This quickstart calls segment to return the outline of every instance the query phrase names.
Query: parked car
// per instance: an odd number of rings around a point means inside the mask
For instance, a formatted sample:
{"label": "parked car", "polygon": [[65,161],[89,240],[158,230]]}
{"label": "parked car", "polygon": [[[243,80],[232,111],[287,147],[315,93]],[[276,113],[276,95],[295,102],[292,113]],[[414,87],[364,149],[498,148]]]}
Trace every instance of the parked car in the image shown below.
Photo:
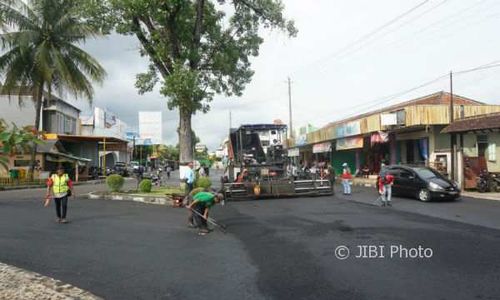
{"label": "parked car", "polygon": [[113,175],[114,174],[118,174],[122,176],[127,177],[129,174],[128,167],[127,169],[127,164],[124,162],[116,162],[112,170]]}
{"label": "parked car", "polygon": [[426,202],[433,200],[441,199],[454,200],[460,197],[460,189],[455,181],[453,182],[432,168],[424,167],[414,167],[395,165],[387,166],[388,170],[387,173],[394,176],[393,194],[399,196],[414,197],[421,201]]}

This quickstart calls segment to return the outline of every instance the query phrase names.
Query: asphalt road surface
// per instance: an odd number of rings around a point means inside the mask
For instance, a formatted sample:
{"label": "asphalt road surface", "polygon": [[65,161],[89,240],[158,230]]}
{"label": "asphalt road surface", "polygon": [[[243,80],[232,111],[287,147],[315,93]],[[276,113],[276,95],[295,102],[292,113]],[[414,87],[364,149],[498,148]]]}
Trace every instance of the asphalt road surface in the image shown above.
{"label": "asphalt road surface", "polygon": [[[500,202],[484,202],[467,199],[459,202],[423,203],[407,199],[395,199],[394,208],[384,208],[353,201],[371,202],[370,190],[358,189],[351,199],[342,196],[234,202],[214,208],[212,216],[229,227],[227,234],[215,231],[206,236],[200,236],[186,226],[186,210],[176,208],[135,203],[78,199],[70,200],[69,225],[56,224],[54,208],[43,208],[39,190],[0,192],[0,261],[59,279],[89,291],[106,299],[500,299],[500,232],[496,224],[500,210]],[[357,258],[359,246],[372,246],[372,258]],[[77,186],[78,196],[105,186]],[[427,251],[416,258],[411,258],[419,246]],[[474,221],[483,215],[482,227]],[[457,222],[452,220],[458,212],[462,216]],[[475,215],[472,219],[466,218],[471,210]],[[426,216],[427,212],[435,212],[432,217]]]}

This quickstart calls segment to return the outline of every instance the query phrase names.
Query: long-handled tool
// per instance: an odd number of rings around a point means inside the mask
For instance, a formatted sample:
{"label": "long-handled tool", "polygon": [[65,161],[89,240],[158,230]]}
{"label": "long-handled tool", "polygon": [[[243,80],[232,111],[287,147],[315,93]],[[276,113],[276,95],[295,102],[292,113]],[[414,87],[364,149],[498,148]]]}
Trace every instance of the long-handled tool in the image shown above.
{"label": "long-handled tool", "polygon": [[208,222],[220,229],[223,233],[227,233],[226,232],[227,227],[223,224],[217,222],[217,221],[210,217],[204,218],[206,217],[197,211],[193,209],[186,206],[186,208],[190,210],[197,215],[204,219]]}

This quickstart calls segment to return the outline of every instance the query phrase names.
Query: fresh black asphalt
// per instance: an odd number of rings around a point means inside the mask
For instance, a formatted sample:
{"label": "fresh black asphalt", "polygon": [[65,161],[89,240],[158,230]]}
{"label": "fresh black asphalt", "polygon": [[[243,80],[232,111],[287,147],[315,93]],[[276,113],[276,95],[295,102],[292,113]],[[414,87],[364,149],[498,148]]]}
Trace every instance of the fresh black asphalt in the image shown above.
{"label": "fresh black asphalt", "polygon": [[[203,237],[186,227],[186,211],[182,209],[127,202],[88,200],[81,197],[70,202],[69,218],[73,221],[67,225],[56,224],[54,208],[42,208],[39,190],[0,192],[0,261],[56,278],[87,290],[106,299],[500,299],[500,233],[498,229],[458,222],[416,214],[397,208],[406,205],[422,207],[430,204],[396,199],[395,208],[383,208],[356,202],[342,196],[233,202],[215,209],[212,216],[228,226],[228,234],[215,231]],[[340,260],[335,257],[335,248],[342,245],[349,247],[354,256],[358,245],[417,247],[421,245],[433,249],[432,258],[417,259],[390,257],[372,259],[352,258]],[[365,190],[352,196],[362,201],[369,196]],[[484,208],[487,218],[495,206],[489,205]],[[78,194],[101,187],[82,187]],[[462,203],[432,203],[436,207]]]}

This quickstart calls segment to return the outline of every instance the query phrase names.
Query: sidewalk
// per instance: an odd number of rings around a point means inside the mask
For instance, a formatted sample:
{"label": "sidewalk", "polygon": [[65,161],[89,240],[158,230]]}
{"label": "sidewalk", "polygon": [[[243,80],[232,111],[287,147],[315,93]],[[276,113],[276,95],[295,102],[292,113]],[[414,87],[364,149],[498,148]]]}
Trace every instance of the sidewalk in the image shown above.
{"label": "sidewalk", "polygon": [[47,277],[15,267],[1,263],[0,264],[0,299],[19,300],[35,300],[46,299],[57,300],[70,299],[93,300],[101,299],[88,292],[54,279]]}
{"label": "sidewalk", "polygon": [[475,192],[463,191],[462,194],[463,197],[468,197],[472,198],[479,199],[493,200],[500,201],[500,193],[483,193]]}

